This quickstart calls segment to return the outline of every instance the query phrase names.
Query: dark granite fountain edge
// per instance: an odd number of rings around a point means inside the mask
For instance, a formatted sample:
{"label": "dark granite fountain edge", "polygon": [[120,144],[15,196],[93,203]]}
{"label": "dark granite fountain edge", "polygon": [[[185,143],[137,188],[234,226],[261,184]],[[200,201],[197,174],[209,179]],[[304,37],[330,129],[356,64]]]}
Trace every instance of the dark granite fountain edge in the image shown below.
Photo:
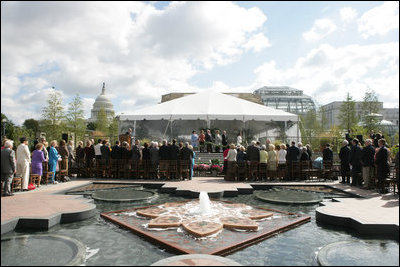
{"label": "dark granite fountain edge", "polygon": [[82,198],[82,201],[88,203],[88,207],[83,209],[79,211],[75,211],[71,212],[65,211],[50,215],[51,216],[46,216],[34,217],[36,216],[29,217],[25,217],[15,218],[1,223],[1,235],[8,233],[17,229],[47,230],[56,225],[63,223],[67,223],[84,220],[90,218],[96,214],[96,206],[92,199],[86,199],[82,196],[77,196],[77,198]]}

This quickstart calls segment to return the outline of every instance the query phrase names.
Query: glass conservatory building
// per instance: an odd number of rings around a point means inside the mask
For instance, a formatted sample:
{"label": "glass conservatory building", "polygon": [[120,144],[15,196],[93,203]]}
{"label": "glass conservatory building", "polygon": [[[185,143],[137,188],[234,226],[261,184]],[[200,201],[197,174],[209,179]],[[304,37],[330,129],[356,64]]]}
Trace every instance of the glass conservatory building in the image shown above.
{"label": "glass conservatory building", "polygon": [[286,86],[265,86],[261,88],[254,91],[254,94],[261,96],[262,101],[266,106],[292,113],[302,115],[306,113],[310,110],[316,110],[315,104],[311,97],[307,95],[304,95],[302,90],[297,89]]}

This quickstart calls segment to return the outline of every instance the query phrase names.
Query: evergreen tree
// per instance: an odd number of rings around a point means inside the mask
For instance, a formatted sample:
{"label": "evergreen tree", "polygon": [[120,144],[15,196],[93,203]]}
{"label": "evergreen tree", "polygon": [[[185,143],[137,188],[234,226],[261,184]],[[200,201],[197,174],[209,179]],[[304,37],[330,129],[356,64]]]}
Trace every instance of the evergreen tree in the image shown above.
{"label": "evergreen tree", "polygon": [[379,119],[374,115],[380,112],[380,105],[378,101],[378,97],[374,90],[368,89],[365,94],[363,100],[361,107],[362,119],[364,126],[367,130],[369,132],[372,130],[377,130],[377,125],[379,121]]}
{"label": "evergreen tree", "polygon": [[65,131],[65,124],[63,123],[64,115],[64,106],[63,108],[61,93],[54,90],[49,95],[47,101],[47,106],[42,109],[42,116],[44,120],[44,128],[48,140],[59,140],[61,137],[61,133]]}
{"label": "evergreen tree", "polygon": [[108,135],[108,131],[109,125],[110,123],[108,119],[105,111],[104,108],[101,108],[98,113],[96,123],[95,121],[96,126],[96,130],[101,132],[105,135]]}
{"label": "evergreen tree", "polygon": [[74,133],[74,147],[76,147],[76,143],[78,139],[82,141],[86,128],[84,120],[84,115],[83,104],[82,100],[79,95],[78,93],[69,104],[68,111],[66,116],[67,120],[67,125],[70,130],[70,131]]}
{"label": "evergreen tree", "polygon": [[340,112],[338,118],[341,129],[349,130],[353,127],[357,125],[358,121],[358,119],[356,113],[356,104],[355,102],[350,95],[348,91],[345,101],[343,103],[340,108]]}

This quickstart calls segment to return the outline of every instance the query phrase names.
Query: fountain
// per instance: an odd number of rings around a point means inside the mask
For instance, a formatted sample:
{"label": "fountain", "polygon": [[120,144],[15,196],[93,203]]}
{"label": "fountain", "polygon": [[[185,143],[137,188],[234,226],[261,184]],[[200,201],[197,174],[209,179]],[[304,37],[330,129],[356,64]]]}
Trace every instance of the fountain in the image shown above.
{"label": "fountain", "polygon": [[209,199],[208,194],[207,192],[201,191],[200,194],[199,198],[200,202],[199,209],[201,214],[205,214],[210,212],[211,208],[211,203]]}
{"label": "fountain", "polygon": [[276,233],[284,231],[309,221],[311,217],[259,207],[254,207],[241,203],[233,203],[228,201],[214,200],[209,199],[207,192],[200,192],[199,199],[175,202],[168,202],[163,204],[102,213],[102,217],[129,229],[138,234],[180,253],[215,254],[224,255],[245,247],[271,236]]}

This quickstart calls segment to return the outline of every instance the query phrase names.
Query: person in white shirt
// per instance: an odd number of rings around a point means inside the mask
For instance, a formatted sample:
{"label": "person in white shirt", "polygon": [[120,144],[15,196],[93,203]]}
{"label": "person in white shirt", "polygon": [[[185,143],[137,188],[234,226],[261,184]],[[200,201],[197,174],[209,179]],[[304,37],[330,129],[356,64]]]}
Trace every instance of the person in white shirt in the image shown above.
{"label": "person in white shirt", "polygon": [[26,137],[21,137],[20,139],[21,143],[18,147],[16,152],[17,164],[17,171],[16,169],[17,175],[15,176],[20,176],[22,179],[22,190],[27,192],[28,188],[29,179],[30,167],[31,158],[30,151],[28,145],[28,141]]}
{"label": "person in white shirt", "polygon": [[242,143],[242,137],[240,133],[239,133],[237,137],[237,145],[241,145]]}
{"label": "person in white shirt", "polygon": [[100,139],[98,139],[98,144],[94,146],[95,155],[95,159],[101,159],[102,157],[101,148],[102,144],[102,140]]}

